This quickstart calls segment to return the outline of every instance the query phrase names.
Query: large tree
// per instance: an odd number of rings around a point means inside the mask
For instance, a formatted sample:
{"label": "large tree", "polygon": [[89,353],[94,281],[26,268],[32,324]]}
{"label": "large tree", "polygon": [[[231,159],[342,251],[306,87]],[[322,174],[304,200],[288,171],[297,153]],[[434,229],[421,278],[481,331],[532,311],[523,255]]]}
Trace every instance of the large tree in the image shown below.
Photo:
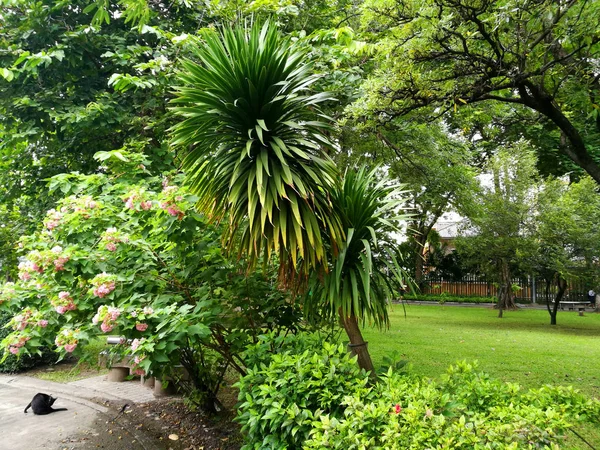
{"label": "large tree", "polygon": [[379,112],[377,116],[384,123],[394,117],[410,115],[422,108],[432,116],[451,114],[462,108],[473,108],[481,102],[494,101],[510,105],[516,111],[523,108],[535,111],[548,120],[560,133],[559,150],[600,183],[600,166],[597,161],[600,145],[600,77],[598,69],[600,6],[598,2],[569,0],[565,2],[521,0],[498,1],[494,0],[371,0],[365,4],[367,31],[375,33],[376,49],[380,52],[379,67],[366,86],[371,95],[362,103]]}

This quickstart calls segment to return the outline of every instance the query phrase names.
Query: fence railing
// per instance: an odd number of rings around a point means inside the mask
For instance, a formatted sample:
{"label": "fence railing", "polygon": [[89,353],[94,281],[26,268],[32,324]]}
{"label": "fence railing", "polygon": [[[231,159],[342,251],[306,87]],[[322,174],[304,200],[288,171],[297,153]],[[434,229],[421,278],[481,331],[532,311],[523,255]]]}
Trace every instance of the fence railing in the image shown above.
{"label": "fence railing", "polygon": [[[472,275],[463,277],[461,280],[452,280],[431,274],[427,274],[424,279],[423,294],[430,294],[439,295],[445,293],[451,295],[470,297],[470,296],[487,297],[496,297],[498,293],[498,288],[497,284]],[[559,288],[552,282],[547,293],[545,280],[532,277],[516,278],[512,279],[513,288],[516,300],[529,301],[536,303],[545,303],[548,296],[551,302],[555,297]],[[573,281],[569,283],[563,300],[576,301],[587,301],[587,294],[590,288],[584,281]]]}

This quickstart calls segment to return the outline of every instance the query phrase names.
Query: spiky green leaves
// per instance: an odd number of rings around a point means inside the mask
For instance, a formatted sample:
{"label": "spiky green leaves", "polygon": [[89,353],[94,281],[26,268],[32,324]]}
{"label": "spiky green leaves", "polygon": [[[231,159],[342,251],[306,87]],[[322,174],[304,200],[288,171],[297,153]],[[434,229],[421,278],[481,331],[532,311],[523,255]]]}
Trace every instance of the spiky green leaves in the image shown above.
{"label": "spiky green leaves", "polygon": [[361,170],[347,172],[342,182],[332,190],[331,197],[334,209],[339,213],[343,225],[347,232],[346,240],[337,257],[332,258],[330,271],[323,276],[312,278],[310,293],[305,304],[305,311],[310,316],[324,313],[329,316],[336,316],[340,310],[344,317],[354,316],[360,319],[369,319],[379,326],[386,325],[388,321],[387,306],[391,300],[398,297],[401,289],[406,288],[409,281],[400,264],[397,245],[401,224],[405,222],[406,216],[401,213],[405,198],[399,185],[390,183],[387,179],[374,171]]}
{"label": "spiky green leaves", "polygon": [[172,145],[189,149],[183,163],[191,189],[198,195],[200,208],[216,219],[227,217],[231,223],[225,241],[230,248],[236,247],[255,263],[264,253],[268,258],[273,252],[278,255],[285,273],[316,267],[325,257],[323,231],[335,242],[341,238],[342,232],[338,221],[332,213],[326,193],[336,177],[335,166],[320,150],[323,145],[330,145],[322,132],[327,126],[316,108],[317,104],[329,98],[326,94],[307,94],[308,88],[316,79],[309,66],[303,62],[304,53],[280,35],[273,24],[267,23],[262,27],[224,29],[220,32],[210,30],[204,34],[204,42],[195,50],[195,60],[185,60],[180,76],[181,86],[177,87],[174,111],[183,119],[173,129]]}

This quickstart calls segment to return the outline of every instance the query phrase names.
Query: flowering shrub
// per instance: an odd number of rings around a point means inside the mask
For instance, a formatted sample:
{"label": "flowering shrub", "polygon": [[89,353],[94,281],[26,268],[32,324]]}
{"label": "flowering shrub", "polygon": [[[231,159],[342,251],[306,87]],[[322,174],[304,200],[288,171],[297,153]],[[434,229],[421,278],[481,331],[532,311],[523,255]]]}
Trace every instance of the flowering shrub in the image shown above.
{"label": "flowering shrub", "polygon": [[191,209],[197,199],[178,186],[182,176],[175,174],[153,176],[147,168],[149,164],[141,154],[114,151],[97,154],[107,172],[92,175],[64,174],[51,178],[50,188],[64,193],[65,197],[49,212],[40,231],[30,236],[23,236],[19,243],[24,259],[19,268],[19,282],[0,285],[0,308],[17,317],[10,324],[17,325],[1,342],[5,358],[12,354],[32,355],[45,346],[53,346],[61,356],[71,353],[85,357],[84,346],[95,336],[113,333],[123,337],[121,345],[111,346],[115,358],[130,356],[134,361],[136,371],[161,377],[169,375],[173,366],[183,364],[191,375],[195,389],[203,392],[201,396],[214,404],[224,373],[230,367],[244,373],[244,363],[239,354],[248,339],[246,331],[256,328],[256,334],[279,325],[276,315],[266,320],[262,311],[287,310],[286,300],[269,281],[253,275],[247,277],[241,266],[228,261],[220,251],[220,231]]}

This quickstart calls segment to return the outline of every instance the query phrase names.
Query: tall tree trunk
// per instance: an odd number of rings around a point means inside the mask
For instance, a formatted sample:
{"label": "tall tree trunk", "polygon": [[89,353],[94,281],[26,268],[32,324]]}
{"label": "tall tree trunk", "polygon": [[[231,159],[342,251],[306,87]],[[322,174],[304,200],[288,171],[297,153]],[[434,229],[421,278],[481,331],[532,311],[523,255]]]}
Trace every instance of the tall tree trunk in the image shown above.
{"label": "tall tree trunk", "polygon": [[354,315],[345,318],[340,308],[338,311],[340,319],[350,341],[350,349],[353,354],[359,356],[357,361],[360,368],[364,369],[369,373],[371,377],[375,377],[375,371],[368,349],[368,343],[364,341],[357,319]]}
{"label": "tall tree trunk", "polygon": [[514,296],[512,290],[512,280],[509,263],[506,258],[502,258],[499,263],[500,281],[498,300],[499,318],[503,318],[503,312],[506,308],[512,310],[517,309],[516,305],[514,301]]}
{"label": "tall tree trunk", "polygon": [[424,286],[423,287],[424,265],[424,253],[427,236],[423,234],[421,234],[415,237],[415,275],[414,280],[416,285],[422,290]]}
{"label": "tall tree trunk", "polygon": [[[551,320],[550,325],[557,325],[557,315],[559,307],[560,302],[567,288],[567,281],[558,274],[556,274],[557,283],[558,289],[552,308],[550,308],[550,298],[547,294],[547,308],[550,315]],[[547,281],[547,288],[546,290],[548,295],[550,281]]]}

